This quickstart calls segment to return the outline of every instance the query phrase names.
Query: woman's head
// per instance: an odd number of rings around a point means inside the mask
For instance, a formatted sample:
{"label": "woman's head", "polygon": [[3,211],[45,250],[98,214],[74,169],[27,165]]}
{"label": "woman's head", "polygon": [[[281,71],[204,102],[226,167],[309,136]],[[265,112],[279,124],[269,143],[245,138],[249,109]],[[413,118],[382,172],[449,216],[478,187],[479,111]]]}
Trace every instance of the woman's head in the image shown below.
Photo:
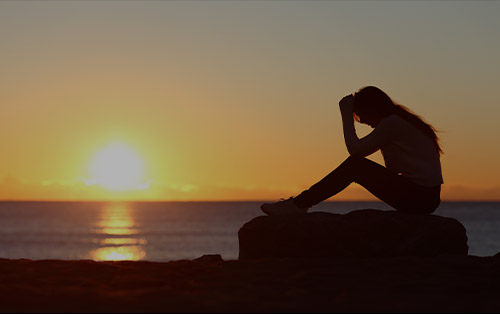
{"label": "woman's head", "polygon": [[442,150],[439,144],[439,140],[436,129],[422,118],[404,106],[396,103],[384,92],[378,88],[373,86],[367,86],[362,88],[354,94],[353,114],[356,121],[370,125],[374,128],[383,119],[392,114],[398,115],[412,124],[432,140],[438,153],[441,154]]}
{"label": "woman's head", "polygon": [[369,124],[373,126],[373,122],[378,122],[389,115],[394,112],[395,104],[387,94],[378,88],[373,86],[368,86],[360,89],[358,92],[354,93],[354,108],[353,106],[354,118],[359,122]]}

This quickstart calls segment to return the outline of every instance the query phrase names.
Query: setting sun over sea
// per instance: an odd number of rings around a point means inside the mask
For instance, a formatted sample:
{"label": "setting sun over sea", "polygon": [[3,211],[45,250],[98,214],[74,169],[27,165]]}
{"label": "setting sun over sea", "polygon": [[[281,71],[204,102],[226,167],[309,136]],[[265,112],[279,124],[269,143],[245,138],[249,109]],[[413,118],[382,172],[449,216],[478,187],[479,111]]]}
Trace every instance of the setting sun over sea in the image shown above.
{"label": "setting sun over sea", "polygon": [[[193,200],[254,200],[277,199],[294,195],[324,176],[348,156],[344,143],[338,103],[342,97],[367,85],[379,86],[398,102],[409,107],[438,129],[443,149],[443,200],[500,200],[499,166],[500,150],[497,138],[500,130],[497,121],[499,106],[496,90],[500,68],[498,30],[499,3],[495,1],[426,2],[271,1],[1,1],[0,6],[0,36],[3,48],[0,63],[0,200],[137,200],[148,201]],[[372,196],[354,185],[337,196],[335,200],[375,200]],[[357,124],[358,134],[366,134],[370,128]],[[379,152],[369,158],[383,162]]]}

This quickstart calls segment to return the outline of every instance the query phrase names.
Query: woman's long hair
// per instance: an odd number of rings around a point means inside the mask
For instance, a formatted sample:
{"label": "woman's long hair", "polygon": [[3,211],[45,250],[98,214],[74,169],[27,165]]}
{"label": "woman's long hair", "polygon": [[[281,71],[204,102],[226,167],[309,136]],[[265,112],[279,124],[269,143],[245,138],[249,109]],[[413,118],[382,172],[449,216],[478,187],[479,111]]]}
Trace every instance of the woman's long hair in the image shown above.
{"label": "woman's long hair", "polygon": [[439,143],[439,139],[437,135],[437,131],[433,126],[426,122],[425,122],[423,118],[416,114],[406,107],[396,103],[384,92],[378,88],[373,86],[367,86],[362,88],[354,94],[354,118],[359,122],[361,116],[368,116],[381,118],[385,118],[391,114],[395,114],[408,121],[432,140],[436,149],[439,154],[443,153]]}

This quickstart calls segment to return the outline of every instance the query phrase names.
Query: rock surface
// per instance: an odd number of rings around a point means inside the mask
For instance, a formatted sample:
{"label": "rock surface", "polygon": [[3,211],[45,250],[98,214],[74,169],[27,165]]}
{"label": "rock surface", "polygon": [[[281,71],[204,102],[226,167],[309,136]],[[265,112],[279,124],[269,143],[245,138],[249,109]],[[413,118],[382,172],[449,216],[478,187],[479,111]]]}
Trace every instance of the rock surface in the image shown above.
{"label": "rock surface", "polygon": [[405,214],[394,211],[386,211],[370,209],[355,210],[345,215],[322,212],[313,212],[306,215],[292,216],[259,216],[242,226],[239,231],[239,259],[278,258],[288,257],[297,258],[354,257],[382,257],[413,256],[428,257],[444,255],[452,255],[467,256],[468,250],[466,231],[463,225],[455,219],[434,215],[425,215]]}

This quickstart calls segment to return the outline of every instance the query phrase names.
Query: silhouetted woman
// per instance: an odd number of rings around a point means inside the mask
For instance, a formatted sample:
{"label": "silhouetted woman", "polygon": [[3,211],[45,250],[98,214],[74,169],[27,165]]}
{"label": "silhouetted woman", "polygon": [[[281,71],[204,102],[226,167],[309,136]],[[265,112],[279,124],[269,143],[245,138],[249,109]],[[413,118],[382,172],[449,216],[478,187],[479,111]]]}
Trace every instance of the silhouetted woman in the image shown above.
{"label": "silhouetted woman", "polygon": [[[375,196],[399,211],[404,212],[426,214],[432,213],[440,204],[440,192],[443,181],[440,160],[441,148],[434,128],[408,109],[393,102],[389,96],[377,87],[367,86],[352,95],[345,96],[339,103],[343,125],[344,138],[350,156],[337,168],[317,183],[297,196],[274,203],[261,204],[261,209],[269,215],[305,214],[309,208],[340,192],[353,182],[360,184]],[[359,140],[354,127],[354,120],[371,126],[375,130]],[[383,155],[386,167],[364,158],[380,149]]]}

